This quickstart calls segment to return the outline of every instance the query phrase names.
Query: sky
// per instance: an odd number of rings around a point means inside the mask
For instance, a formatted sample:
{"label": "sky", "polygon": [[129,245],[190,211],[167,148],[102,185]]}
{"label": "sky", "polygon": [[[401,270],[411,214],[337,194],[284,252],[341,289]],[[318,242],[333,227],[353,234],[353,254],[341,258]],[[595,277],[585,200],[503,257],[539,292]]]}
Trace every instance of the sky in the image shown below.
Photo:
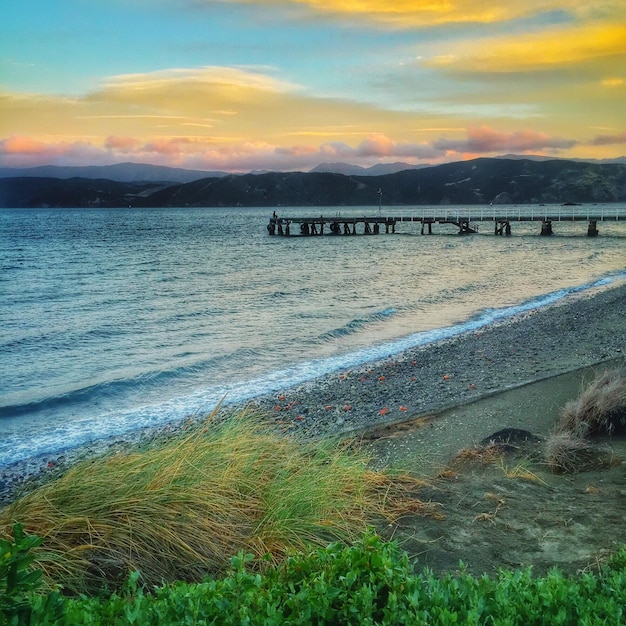
{"label": "sky", "polygon": [[103,165],[129,161],[212,171],[308,170],[321,163],[346,162],[366,167],[379,163],[431,164],[510,154],[609,160],[626,154],[626,0],[0,0],[0,167],[28,167],[40,165]]}

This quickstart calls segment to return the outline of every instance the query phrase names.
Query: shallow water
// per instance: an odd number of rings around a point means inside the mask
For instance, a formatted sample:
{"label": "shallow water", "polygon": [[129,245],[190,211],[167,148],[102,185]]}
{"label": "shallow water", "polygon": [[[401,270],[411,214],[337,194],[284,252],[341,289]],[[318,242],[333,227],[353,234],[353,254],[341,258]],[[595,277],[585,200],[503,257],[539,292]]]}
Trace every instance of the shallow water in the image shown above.
{"label": "shallow water", "polygon": [[[40,209],[0,211],[0,328],[0,465],[112,434],[156,425],[212,409],[223,396],[231,403],[460,332],[555,300],[572,291],[625,275],[625,223],[600,224],[600,238],[586,238],[586,223],[557,223],[553,238],[538,237],[538,224],[513,224],[513,237],[495,237],[490,233],[459,238],[453,226],[436,226],[434,236],[419,236],[419,225],[399,224],[396,236],[285,238],[267,236],[268,209]],[[373,208],[323,209],[324,214],[374,214]],[[284,209],[289,215],[320,214],[320,209]]]}

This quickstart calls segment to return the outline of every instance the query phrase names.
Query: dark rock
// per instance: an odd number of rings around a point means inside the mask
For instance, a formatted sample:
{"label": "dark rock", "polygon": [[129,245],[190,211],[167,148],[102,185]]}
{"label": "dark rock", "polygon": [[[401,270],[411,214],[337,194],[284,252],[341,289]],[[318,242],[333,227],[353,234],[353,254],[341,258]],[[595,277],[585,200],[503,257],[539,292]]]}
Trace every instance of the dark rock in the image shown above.
{"label": "dark rock", "polygon": [[518,449],[525,444],[539,444],[541,440],[528,431],[515,428],[506,428],[496,432],[479,442],[484,446],[495,445],[502,447],[505,451],[510,451]]}

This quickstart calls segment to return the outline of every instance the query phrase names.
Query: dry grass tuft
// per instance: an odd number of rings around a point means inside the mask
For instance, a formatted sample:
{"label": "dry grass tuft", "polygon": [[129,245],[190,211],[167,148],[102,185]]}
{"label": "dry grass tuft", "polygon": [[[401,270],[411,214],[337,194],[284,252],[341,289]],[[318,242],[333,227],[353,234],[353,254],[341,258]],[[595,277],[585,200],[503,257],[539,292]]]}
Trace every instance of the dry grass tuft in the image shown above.
{"label": "dry grass tuft", "polygon": [[546,456],[548,465],[552,471],[562,473],[571,473],[595,467],[599,464],[596,451],[587,438],[603,434],[610,435],[626,432],[626,374],[623,369],[605,371],[596,377],[592,383],[574,400],[569,402],[563,407],[559,424],[546,443]]}
{"label": "dry grass tuft", "polygon": [[474,465],[485,466],[494,464],[502,458],[502,448],[497,444],[491,443],[487,445],[476,445],[471,447],[467,447],[462,449],[454,455],[450,462],[450,468],[456,468]]}
{"label": "dry grass tuft", "polygon": [[518,479],[541,483],[542,484],[547,484],[540,477],[529,468],[529,461],[525,459],[512,466],[508,466],[501,458],[498,463],[498,467],[502,470],[505,476],[510,479]]}
{"label": "dry grass tuft", "polygon": [[567,403],[561,411],[561,418],[558,429],[562,432],[567,432],[579,438],[585,438],[600,434],[606,434],[610,435],[621,432],[626,432],[626,376],[623,370],[605,370],[582,392],[578,398]]}
{"label": "dry grass tuft", "polygon": [[556,473],[573,473],[593,466],[593,447],[585,440],[564,432],[556,432],[549,437],[546,443],[546,454],[548,466],[550,470]]}
{"label": "dry grass tuft", "polygon": [[57,479],[34,490],[0,512],[0,534],[7,536],[14,521],[23,523],[25,531],[44,538],[44,545],[35,551],[36,562],[50,583],[61,583],[67,591],[77,593],[116,588],[131,571],[140,570],[144,583],[153,585],[175,580],[199,581],[208,574],[218,574],[228,566],[230,557],[242,550],[254,554],[259,568],[266,562],[279,562],[288,551],[356,539],[373,520],[423,505],[423,515],[431,511],[414,494],[423,483],[409,477],[394,478],[368,469],[368,458],[335,444],[303,446],[270,430],[257,416],[239,415],[219,424],[209,419],[190,432],[151,445],[149,449],[106,456],[78,464]]}
{"label": "dry grass tuft", "polygon": [[429,485],[427,482],[407,474],[390,475],[377,472],[371,472],[369,477],[372,485],[376,485],[380,501],[382,504],[377,513],[390,523],[394,523],[399,519],[408,515],[425,516],[440,520],[445,518],[441,511],[441,504],[434,502],[424,502],[418,495],[420,489]]}

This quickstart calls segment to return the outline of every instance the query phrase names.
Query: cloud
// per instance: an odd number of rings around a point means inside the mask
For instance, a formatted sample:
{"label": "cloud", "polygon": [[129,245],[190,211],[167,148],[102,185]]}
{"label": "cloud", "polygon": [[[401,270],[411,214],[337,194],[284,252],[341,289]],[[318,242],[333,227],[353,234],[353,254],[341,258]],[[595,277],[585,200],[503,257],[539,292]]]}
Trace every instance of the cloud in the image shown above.
{"label": "cloud", "polygon": [[46,142],[31,137],[18,135],[8,137],[0,140],[0,165],[11,167],[28,167],[49,164],[63,165],[106,164],[114,162],[107,159],[107,154],[97,147],[85,141],[69,142],[64,141],[54,142]]}
{"label": "cloud", "polygon": [[[35,94],[0,94],[0,149],[0,165],[25,166],[43,164],[100,164],[130,161],[212,170],[243,171],[254,169],[307,169],[325,161],[342,160],[365,165],[400,160],[411,163],[433,163],[485,154],[565,151],[581,145],[610,146],[613,142],[601,138],[594,144],[568,138],[567,124],[558,132],[544,132],[555,120],[506,115],[511,105],[504,100],[495,103],[497,126],[505,131],[471,120],[488,119],[471,93],[436,102],[428,109],[398,110],[345,99],[312,96],[298,85],[274,78],[271,68],[232,68],[211,67],[180,69],[111,77],[93,91],[73,98]],[[578,132],[582,122],[591,125],[594,118],[586,111],[569,126]],[[602,127],[619,129],[621,125],[607,116],[608,106],[603,106]],[[453,107],[473,105],[473,117]],[[615,96],[615,88],[601,89],[597,80],[596,91]],[[582,97],[575,101],[581,109],[587,101]],[[568,101],[567,112],[574,106]],[[620,76],[615,72],[603,76]]]}
{"label": "cloud", "polygon": [[[208,170],[222,170],[238,172],[262,169],[306,170],[322,162],[342,160],[365,165],[401,160],[412,163],[427,162],[433,163],[491,153],[556,151],[574,147],[577,141],[558,138],[534,131],[498,132],[486,126],[468,129],[466,138],[456,139],[441,138],[430,142],[408,142],[395,140],[382,133],[371,134],[354,145],[342,141],[326,142],[315,145],[281,145],[263,141],[217,142],[209,138],[187,137],[158,137],[145,142],[133,137],[108,137],[100,146],[83,142],[44,142],[26,137],[13,137],[0,141],[0,163],[10,166],[25,166],[45,163],[61,165],[86,163],[113,163],[124,160]],[[610,143],[608,139],[596,138],[596,146]],[[614,142],[625,142],[626,138],[618,135]]]}
{"label": "cloud", "polygon": [[591,144],[597,146],[603,146],[621,144],[626,144],[626,131],[616,135],[598,135],[592,140]]}
{"label": "cloud", "polygon": [[470,154],[531,152],[547,150],[562,150],[574,147],[578,143],[573,140],[552,137],[547,134],[534,131],[517,131],[509,133],[498,132],[486,126],[478,128],[469,128],[467,132],[467,139],[458,140],[440,139],[434,142],[433,146],[438,150],[442,150]]}
{"label": "cloud", "polygon": [[211,83],[239,87],[253,88],[276,91],[288,91],[298,88],[294,84],[274,78],[268,74],[275,70],[268,66],[242,66],[238,67],[226,66],[204,66],[199,68],[172,68],[148,73],[116,75],[105,82],[105,88],[123,87],[130,85],[134,90],[141,89],[141,90],[173,85],[181,82],[187,84],[191,83],[196,84]]}
{"label": "cloud", "polygon": [[608,88],[615,88],[624,86],[626,81],[621,78],[611,78],[609,79],[603,79],[601,82],[601,86]]}
{"label": "cloud", "polygon": [[622,15],[620,21],[570,25],[550,29],[546,28],[533,32],[514,35],[509,34],[486,38],[466,40],[455,44],[451,44],[445,54],[432,56],[423,60],[423,66],[432,69],[449,72],[470,74],[485,73],[522,73],[542,71],[552,71],[570,67],[577,67],[581,64],[599,63],[603,68],[608,61],[626,58],[626,24]]}
{"label": "cloud", "polygon": [[132,137],[119,137],[111,136],[106,139],[105,143],[105,147],[110,150],[124,152],[132,152],[139,144],[138,140]]}
{"label": "cloud", "polygon": [[0,141],[0,151],[4,154],[10,155],[15,154],[27,155],[34,154],[39,154],[47,149],[48,145],[43,142],[30,137],[20,136],[12,136]]}
{"label": "cloud", "polygon": [[440,156],[440,152],[431,145],[425,142],[415,143],[394,140],[380,133],[370,135],[357,146],[354,150],[354,155],[360,157],[375,157],[376,159],[389,158],[406,158],[419,159],[436,158]]}
{"label": "cloud", "polygon": [[585,18],[598,13],[611,16],[619,15],[623,8],[622,0],[605,0],[600,7],[590,7],[586,0],[527,0],[523,2],[512,2],[505,0],[393,0],[323,0],[242,0],[242,3],[263,6],[269,5],[282,8],[291,8],[298,7],[310,13],[336,16],[374,22],[394,28],[408,28],[452,24],[477,23],[490,24],[558,12],[581,18]]}

